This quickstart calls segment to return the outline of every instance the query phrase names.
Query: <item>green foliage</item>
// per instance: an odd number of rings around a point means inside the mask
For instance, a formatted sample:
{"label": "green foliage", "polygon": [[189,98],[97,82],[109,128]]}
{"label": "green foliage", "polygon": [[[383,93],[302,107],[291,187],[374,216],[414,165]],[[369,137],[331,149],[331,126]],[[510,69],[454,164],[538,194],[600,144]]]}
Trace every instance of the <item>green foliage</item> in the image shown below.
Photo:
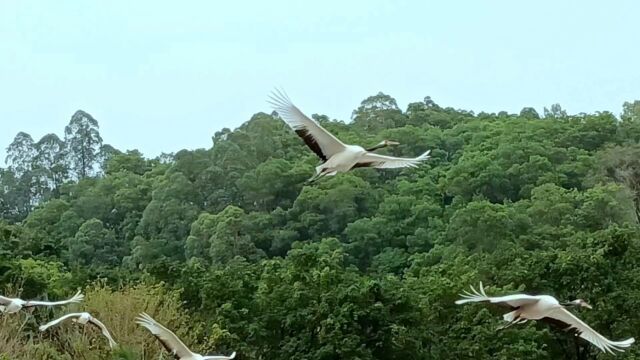
{"label": "green foliage", "polygon": [[120,172],[129,172],[137,175],[141,175],[150,170],[150,167],[147,160],[145,160],[140,152],[136,150],[130,150],[123,154],[113,154],[107,161],[105,169],[105,174],[114,174]]}
{"label": "green foliage", "polygon": [[264,256],[265,253],[256,248],[255,244],[243,229],[243,224],[247,221],[246,216],[243,210],[234,206],[229,206],[218,214],[214,215],[203,213],[199,217],[192,225],[191,233],[186,241],[185,248],[186,257],[194,257],[208,260],[215,263],[223,264],[238,256],[249,260],[256,261]]}
{"label": "green foliage", "polygon": [[50,294],[54,297],[59,297],[67,295],[72,277],[72,274],[67,271],[61,262],[54,262],[32,259],[21,259],[9,262],[9,267],[3,276],[4,284],[17,284],[19,288],[12,290],[19,295],[29,298],[37,297],[46,294]]}
{"label": "green foliage", "polygon": [[[388,138],[401,144],[382,152],[398,156],[414,156],[431,148],[433,157],[419,168],[381,171],[362,168],[305,186],[318,160],[279,118],[260,112],[235,130],[223,129],[212,136],[213,147],[146,159],[137,150],[121,152],[101,142],[97,121],[82,111],[73,116],[63,141],[50,133],[37,142],[21,132],[9,148],[8,168],[0,171],[0,283],[8,294],[55,298],[67,296],[79,286],[88,286],[86,308],[104,318],[123,346],[113,353],[74,326],[62,327],[47,335],[34,334],[31,322],[19,332],[2,330],[21,327],[16,318],[0,317],[0,357],[39,359],[109,359],[158,359],[159,346],[131,320],[145,308],[176,330],[193,349],[202,353],[237,353],[247,359],[436,359],[459,358],[490,359],[605,358],[587,343],[548,326],[532,322],[498,332],[501,310],[479,305],[455,306],[459,291],[482,280],[492,295],[520,291],[552,294],[563,301],[581,297],[596,308],[578,315],[611,340],[633,336],[640,325],[640,229],[640,131],[637,101],[625,103],[620,120],[608,112],[572,115],[555,103],[540,116],[532,107],[517,113],[480,114],[438,105],[428,96],[402,110],[391,96],[379,93],[362,101],[349,124],[320,114],[312,116],[345,142],[369,146]],[[640,358],[640,348],[634,346],[618,358]]]}
{"label": "green foliage", "polygon": [[93,218],[82,224],[73,238],[69,239],[68,248],[68,263],[74,265],[116,267],[121,263],[121,259],[126,255],[126,250],[121,241],[117,241],[113,231],[106,230],[101,220]]}

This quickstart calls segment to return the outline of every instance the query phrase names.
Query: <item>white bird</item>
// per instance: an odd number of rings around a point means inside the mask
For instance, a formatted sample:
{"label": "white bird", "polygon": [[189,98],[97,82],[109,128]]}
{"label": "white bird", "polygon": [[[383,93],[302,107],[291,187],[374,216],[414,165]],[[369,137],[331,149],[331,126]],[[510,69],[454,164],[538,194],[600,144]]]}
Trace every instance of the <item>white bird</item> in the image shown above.
{"label": "white bird", "polygon": [[194,353],[171,331],[156,321],[146,313],[141,313],[136,322],[149,330],[160,342],[169,353],[179,360],[229,360],[235,358],[237,352],[233,352],[230,356],[204,356]]}
{"label": "white bird", "polygon": [[26,301],[18,298],[8,298],[0,295],[0,312],[9,313],[15,313],[19,311],[24,308],[29,308],[39,306],[54,306],[63,305],[71,303],[80,303],[84,298],[84,296],[79,290],[74,296],[66,300],[52,302],[46,301],[40,301],[30,300]]}
{"label": "white bird", "polygon": [[360,167],[389,168],[416,167],[421,162],[429,159],[430,150],[415,158],[402,158],[382,155],[371,152],[377,149],[392,145],[398,145],[397,142],[385,140],[373,147],[366,149],[356,145],[348,145],[343,143],[314,120],[303,114],[291,101],[286,94],[276,89],[271,95],[269,102],[281,117],[304,141],[309,148],[322,160],[322,164],[316,167],[316,174],[308,181],[314,181],[324,176],[332,176],[339,172],[346,172],[352,169]]}
{"label": "white bird", "polygon": [[454,302],[459,305],[471,302],[489,302],[510,307],[513,311],[503,315],[503,319],[510,323],[502,328],[517,324],[523,323],[529,320],[540,320],[561,326],[566,330],[572,330],[582,338],[590,342],[604,352],[622,351],[634,343],[635,339],[631,338],[621,341],[611,341],[598,333],[565,308],[571,306],[591,308],[583,299],[577,299],[570,302],[561,304],[556,298],[548,295],[540,295],[536,296],[523,294],[516,294],[498,297],[488,297],[481,282],[478,291],[471,285],[471,292],[466,291],[459,295],[464,298]]}
{"label": "white bird", "polygon": [[114,349],[113,348],[117,346],[117,344],[112,337],[105,325],[100,321],[86,312],[80,313],[70,313],[50,322],[40,326],[39,329],[40,331],[44,331],[50,327],[58,324],[61,322],[70,318],[78,318],[71,320],[80,324],[85,325],[89,323],[95,326],[100,329],[103,335],[108,339],[110,348]]}

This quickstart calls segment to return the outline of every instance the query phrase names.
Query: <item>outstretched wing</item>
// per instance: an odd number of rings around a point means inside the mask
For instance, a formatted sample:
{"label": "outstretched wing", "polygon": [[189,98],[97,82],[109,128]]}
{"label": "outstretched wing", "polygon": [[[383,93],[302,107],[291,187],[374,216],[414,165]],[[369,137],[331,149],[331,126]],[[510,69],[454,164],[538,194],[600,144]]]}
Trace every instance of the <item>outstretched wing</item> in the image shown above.
{"label": "outstretched wing", "polygon": [[203,359],[206,360],[230,360],[235,358],[236,354],[236,352],[233,352],[231,355],[227,356],[204,356]]}
{"label": "outstretched wing", "polygon": [[546,318],[562,322],[569,328],[575,329],[579,336],[593,344],[604,352],[622,351],[634,343],[635,339],[631,338],[621,341],[612,341],[606,338],[594,330],[576,316],[563,307],[556,309],[547,316]]}
{"label": "outstretched wing", "polygon": [[472,302],[488,302],[500,305],[505,305],[513,308],[517,308],[523,305],[538,302],[540,297],[524,294],[516,294],[498,297],[489,297],[485,292],[481,281],[479,284],[479,289],[477,290],[472,286],[470,286],[472,292],[466,291],[459,295],[464,299],[457,300],[455,303],[459,305]]}
{"label": "outstretched wing", "polygon": [[7,306],[11,303],[13,299],[2,296],[0,296],[0,306]]}
{"label": "outstretched wing", "polygon": [[108,339],[110,347],[113,348],[118,345],[117,344],[104,324],[100,321],[94,317],[93,316],[89,318],[89,323],[90,323],[100,329],[103,335]]}
{"label": "outstretched wing", "polygon": [[76,317],[80,317],[83,313],[69,313],[57,319],[51,321],[43,325],[40,325],[39,328],[40,331],[44,331],[48,329],[49,327],[54,326],[70,318]]}
{"label": "outstretched wing", "polygon": [[145,327],[157,338],[170,353],[178,358],[182,358],[193,357],[195,354],[172,332],[145,313],[142,313],[136,320],[137,323]]}
{"label": "outstretched wing", "polygon": [[52,302],[40,301],[26,301],[26,303],[22,306],[26,308],[28,307],[39,306],[52,306],[63,305],[71,303],[77,303],[81,302],[84,298],[84,296],[79,290],[74,296],[66,300]]}
{"label": "outstretched wing", "polygon": [[276,90],[271,94],[269,102],[281,117],[304,141],[309,148],[319,157],[324,161],[330,158],[337,153],[345,150],[346,146],[332,134],[325,129],[318,123],[305,115],[294,105],[285,93],[279,90]]}
{"label": "outstretched wing", "polygon": [[415,158],[404,158],[382,155],[370,152],[365,153],[352,168],[363,167],[386,168],[416,167],[422,162],[429,159],[430,150]]}

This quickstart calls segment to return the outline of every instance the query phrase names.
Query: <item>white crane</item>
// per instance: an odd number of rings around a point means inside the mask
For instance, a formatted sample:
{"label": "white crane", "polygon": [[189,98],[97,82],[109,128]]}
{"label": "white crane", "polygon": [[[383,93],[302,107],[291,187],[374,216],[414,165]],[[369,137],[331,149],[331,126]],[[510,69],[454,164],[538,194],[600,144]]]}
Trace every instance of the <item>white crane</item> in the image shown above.
{"label": "white crane", "polygon": [[141,313],[136,322],[149,330],[160,342],[169,353],[179,360],[229,360],[235,358],[236,354],[234,351],[230,356],[204,356],[194,353],[171,331],[156,321],[146,313]]}
{"label": "white crane", "polygon": [[295,106],[284,92],[276,90],[271,94],[269,102],[281,117],[304,141],[309,148],[321,159],[322,163],[316,167],[316,173],[308,182],[314,181],[324,176],[332,176],[339,172],[346,172],[352,169],[360,167],[389,168],[416,167],[421,162],[429,159],[430,150],[415,158],[402,158],[382,155],[371,152],[377,149],[392,145],[398,145],[397,142],[385,140],[373,147],[366,149],[356,145],[348,145],[343,143],[314,120],[306,116]]}
{"label": "white crane", "polygon": [[86,325],[88,323],[100,329],[103,335],[108,339],[109,345],[112,349],[117,346],[117,344],[112,337],[105,325],[100,321],[86,312],[80,313],[71,313],[63,316],[50,322],[40,326],[39,329],[41,331],[45,331],[50,327],[58,324],[67,319],[72,318],[72,321],[82,325]]}
{"label": "white crane", "polygon": [[24,308],[30,308],[38,306],[54,306],[63,305],[71,303],[80,303],[84,298],[84,296],[79,290],[74,296],[66,300],[52,302],[46,301],[24,300],[17,298],[8,298],[0,295],[0,312],[7,313],[15,313],[19,311]]}
{"label": "white crane", "polygon": [[631,338],[621,341],[611,341],[598,333],[573,314],[566,309],[570,306],[592,308],[584,300],[578,299],[562,304],[554,297],[547,295],[534,296],[525,294],[516,294],[498,297],[488,297],[481,282],[478,291],[471,285],[471,292],[466,291],[459,295],[464,298],[454,302],[458,305],[473,302],[488,302],[510,307],[512,311],[503,315],[503,319],[509,323],[506,327],[516,324],[524,323],[529,320],[541,320],[561,326],[567,330],[572,329],[582,338],[590,342],[604,352],[613,353],[613,350],[620,351],[634,343],[635,339]]}

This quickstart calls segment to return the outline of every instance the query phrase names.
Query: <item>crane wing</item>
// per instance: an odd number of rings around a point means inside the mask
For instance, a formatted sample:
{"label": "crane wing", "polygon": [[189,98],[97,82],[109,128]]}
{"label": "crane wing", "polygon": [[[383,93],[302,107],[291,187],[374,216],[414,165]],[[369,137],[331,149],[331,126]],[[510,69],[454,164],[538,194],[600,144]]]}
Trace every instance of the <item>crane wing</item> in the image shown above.
{"label": "crane wing", "polygon": [[9,298],[3,296],[0,296],[0,305],[5,306],[9,305],[12,301],[12,300],[13,299]]}
{"label": "crane wing", "polygon": [[94,317],[93,316],[89,318],[89,323],[99,328],[104,336],[108,339],[110,347],[113,348],[118,345],[117,344],[104,324],[100,321]]}
{"label": "crane wing", "polygon": [[430,150],[415,158],[402,158],[389,156],[368,152],[363,155],[353,167],[354,168],[363,167],[386,168],[417,167],[419,163],[428,159],[429,157]]}
{"label": "crane wing", "polygon": [[233,352],[231,355],[227,356],[204,356],[203,359],[206,360],[230,360],[235,358],[236,354],[236,352]]}
{"label": "crane wing", "polygon": [[276,90],[271,94],[269,102],[282,118],[296,133],[317,156],[321,158],[323,162],[330,158],[337,153],[345,150],[346,146],[332,134],[325,129],[318,123],[301,112],[291,101],[286,94],[279,90]]}
{"label": "crane wing", "polygon": [[77,303],[81,302],[84,298],[84,296],[79,290],[74,296],[66,300],[58,301],[54,302],[40,301],[26,301],[23,307],[44,306],[51,306],[62,305],[72,303]]}
{"label": "crane wing", "polygon": [[470,286],[472,292],[466,291],[459,295],[464,299],[457,300],[455,303],[459,305],[472,302],[488,302],[501,305],[505,305],[513,308],[517,308],[523,305],[537,302],[540,299],[536,296],[524,294],[516,294],[498,297],[488,297],[484,289],[481,281],[479,284],[479,289],[477,290],[472,286]]}
{"label": "crane wing", "polygon": [[63,316],[57,319],[51,321],[43,325],[40,325],[39,328],[40,331],[44,331],[48,329],[49,327],[54,326],[70,318],[76,317],[80,317],[83,313],[71,313]]}
{"label": "crane wing", "polygon": [[623,349],[628,347],[634,343],[635,339],[631,338],[621,341],[612,341],[606,338],[594,330],[576,316],[564,308],[558,308],[547,315],[548,318],[561,321],[566,324],[567,327],[575,329],[580,337],[590,342],[604,352],[614,353],[612,351],[624,351]]}
{"label": "crane wing", "polygon": [[514,308],[517,308],[523,305],[528,304],[534,303],[539,301],[539,297],[525,294],[515,294],[511,295],[497,297],[492,297],[490,300],[491,303],[501,304],[505,304],[510,306]]}
{"label": "crane wing", "polygon": [[194,357],[195,354],[172,332],[145,313],[142,313],[135,321],[149,330],[163,345],[167,351],[181,359],[183,358]]}

